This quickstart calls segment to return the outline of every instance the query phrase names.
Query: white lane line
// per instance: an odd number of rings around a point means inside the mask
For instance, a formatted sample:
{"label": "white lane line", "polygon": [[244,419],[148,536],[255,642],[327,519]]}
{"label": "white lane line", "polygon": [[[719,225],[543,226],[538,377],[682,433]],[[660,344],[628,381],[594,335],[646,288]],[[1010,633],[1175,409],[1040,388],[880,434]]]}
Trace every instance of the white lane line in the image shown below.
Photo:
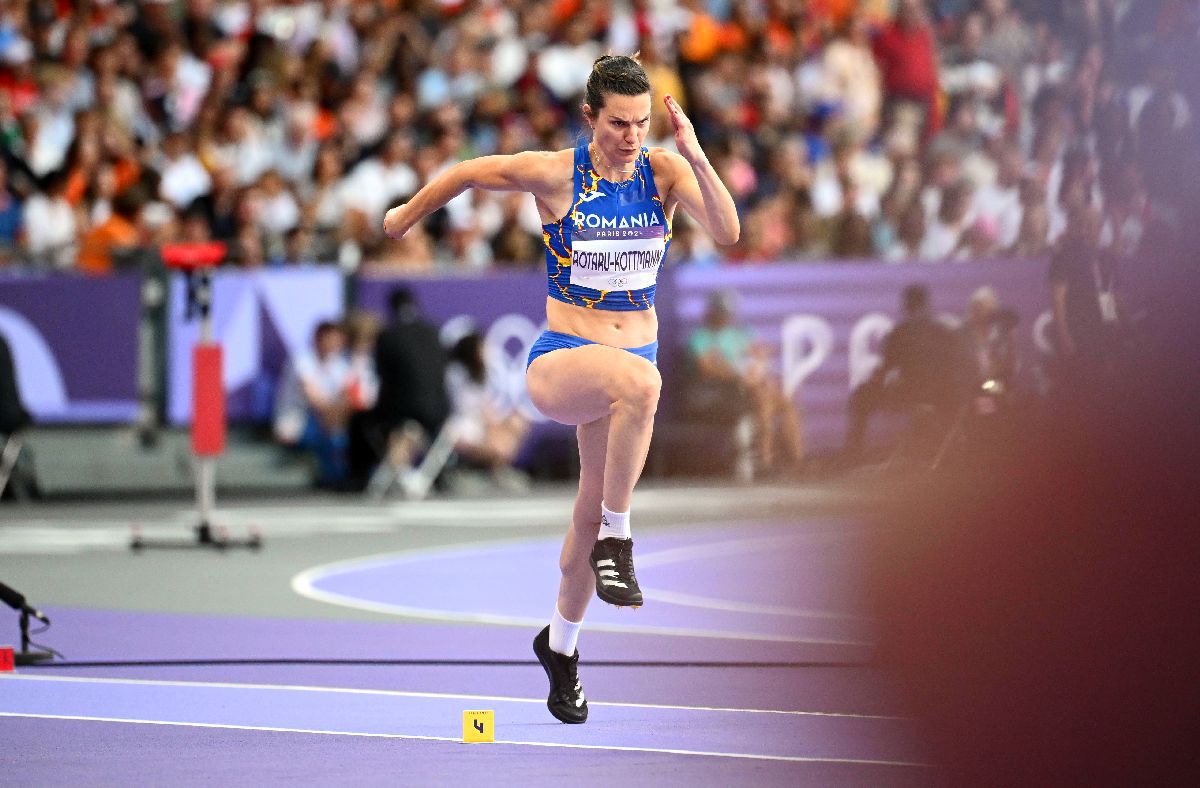
{"label": "white lane line", "polygon": [[[443,693],[302,685],[267,684],[114,678],[109,677],[37,676],[15,673],[0,677],[0,681],[23,681],[193,688],[286,691],[431,699],[510,702],[544,704],[546,698],[530,698],[490,695]],[[906,721],[904,717],[882,715],[773,709],[733,708],[594,701],[589,700],[589,706],[660,710],[782,715],[848,718],[870,720]]]}
{"label": "white lane line", "polygon": [[[502,745],[629,752],[752,760],[806,763],[828,763],[852,765],[932,768],[928,764],[900,761],[794,756],[765,755],[658,748],[508,740],[496,740],[493,744]],[[0,712],[0,717],[82,721],[253,731],[391,739],[432,741],[462,743],[460,738],[399,734],[354,732],[227,724],[183,722],[90,716],[33,714]]]}
{"label": "white lane line", "polygon": [[[517,627],[540,627],[545,624],[541,617],[445,610],[363,599],[318,588],[317,583],[331,576],[354,570],[359,571],[414,563],[429,558],[465,557],[492,549],[539,543],[546,540],[505,539],[377,554],[323,564],[304,570],[293,577],[290,586],[295,593],[312,600],[354,609],[423,620]],[[588,625],[589,631],[628,634],[692,637],[844,647],[871,647],[866,641],[719,630],[707,630],[649,625],[630,625],[596,622]],[[782,537],[764,537],[755,539],[729,540],[713,545],[706,544],[649,553],[639,558],[639,566],[680,561],[711,554],[719,548],[718,555],[744,543],[755,547],[780,544]],[[799,533],[786,537],[792,540],[802,538]]]}
{"label": "white lane line", "polygon": [[845,613],[752,603],[747,603],[679,592],[653,589],[642,586],[644,596],[648,599],[670,604],[754,615],[762,615],[788,617],[870,622],[869,617]]}

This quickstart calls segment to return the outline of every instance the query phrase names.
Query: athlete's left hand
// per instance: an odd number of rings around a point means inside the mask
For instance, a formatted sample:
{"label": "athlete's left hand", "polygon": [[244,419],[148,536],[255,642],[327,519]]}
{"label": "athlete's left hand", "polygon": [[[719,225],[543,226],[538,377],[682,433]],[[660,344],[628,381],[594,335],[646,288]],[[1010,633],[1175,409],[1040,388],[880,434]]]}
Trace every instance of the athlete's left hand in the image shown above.
{"label": "athlete's left hand", "polygon": [[706,157],[699,143],[692,124],[672,96],[668,95],[663,98],[674,128],[676,146],[679,153],[690,163],[694,165],[706,161]]}

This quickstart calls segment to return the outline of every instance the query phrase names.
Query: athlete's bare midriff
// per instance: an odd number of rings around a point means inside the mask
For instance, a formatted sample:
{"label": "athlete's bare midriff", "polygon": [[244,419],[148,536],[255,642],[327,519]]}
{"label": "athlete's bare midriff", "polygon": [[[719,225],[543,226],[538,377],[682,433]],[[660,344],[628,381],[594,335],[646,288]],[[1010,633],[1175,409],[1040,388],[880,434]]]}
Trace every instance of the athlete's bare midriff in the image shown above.
{"label": "athlete's bare midriff", "polygon": [[657,338],[658,324],[656,313],[653,307],[646,310],[622,311],[590,309],[573,305],[547,297],[547,327],[552,331],[574,335],[601,344],[624,348],[640,347],[654,342]]}

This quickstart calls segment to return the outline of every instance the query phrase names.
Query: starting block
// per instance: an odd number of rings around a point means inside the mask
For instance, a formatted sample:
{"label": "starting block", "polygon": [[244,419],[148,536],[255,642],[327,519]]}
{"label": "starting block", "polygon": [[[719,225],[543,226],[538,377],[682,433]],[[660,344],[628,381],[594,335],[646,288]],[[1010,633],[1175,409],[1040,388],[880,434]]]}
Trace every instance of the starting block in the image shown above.
{"label": "starting block", "polygon": [[494,710],[469,710],[463,712],[463,743],[475,743],[494,742]]}
{"label": "starting block", "polygon": [[0,672],[13,672],[15,664],[14,648],[6,646],[0,646]]}

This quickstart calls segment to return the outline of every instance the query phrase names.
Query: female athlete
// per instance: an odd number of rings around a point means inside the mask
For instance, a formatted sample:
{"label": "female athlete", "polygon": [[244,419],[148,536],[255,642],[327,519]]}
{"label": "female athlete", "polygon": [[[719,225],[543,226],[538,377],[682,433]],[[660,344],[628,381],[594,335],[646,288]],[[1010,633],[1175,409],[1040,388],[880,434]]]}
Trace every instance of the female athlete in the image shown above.
{"label": "female athlete", "polygon": [[560,557],[561,581],[552,622],[534,639],[534,649],[550,680],[549,711],[563,723],[581,723],[587,720],[587,703],[577,672],[579,631],[593,589],[602,600],[618,606],[641,606],[642,598],[633,567],[629,509],[632,493],[646,460],[662,382],[656,366],[657,324],[654,302],[657,277],[671,239],[671,220],[680,205],[720,244],[735,244],[741,232],[734,202],[701,149],[692,125],[672,96],[663,99],[674,128],[677,153],[643,146],[653,105],[647,74],[634,58],[603,56],[594,63],[581,112],[593,135],[572,149],[479,157],[452,166],[426,184],[410,201],[387,212],[383,227],[388,236],[398,240],[416,223],[468,188],[532,192],[542,219],[548,279],[547,329],[530,348],[526,386],[533,403],[547,418],[576,427],[580,460],[580,478],[573,514]]}

